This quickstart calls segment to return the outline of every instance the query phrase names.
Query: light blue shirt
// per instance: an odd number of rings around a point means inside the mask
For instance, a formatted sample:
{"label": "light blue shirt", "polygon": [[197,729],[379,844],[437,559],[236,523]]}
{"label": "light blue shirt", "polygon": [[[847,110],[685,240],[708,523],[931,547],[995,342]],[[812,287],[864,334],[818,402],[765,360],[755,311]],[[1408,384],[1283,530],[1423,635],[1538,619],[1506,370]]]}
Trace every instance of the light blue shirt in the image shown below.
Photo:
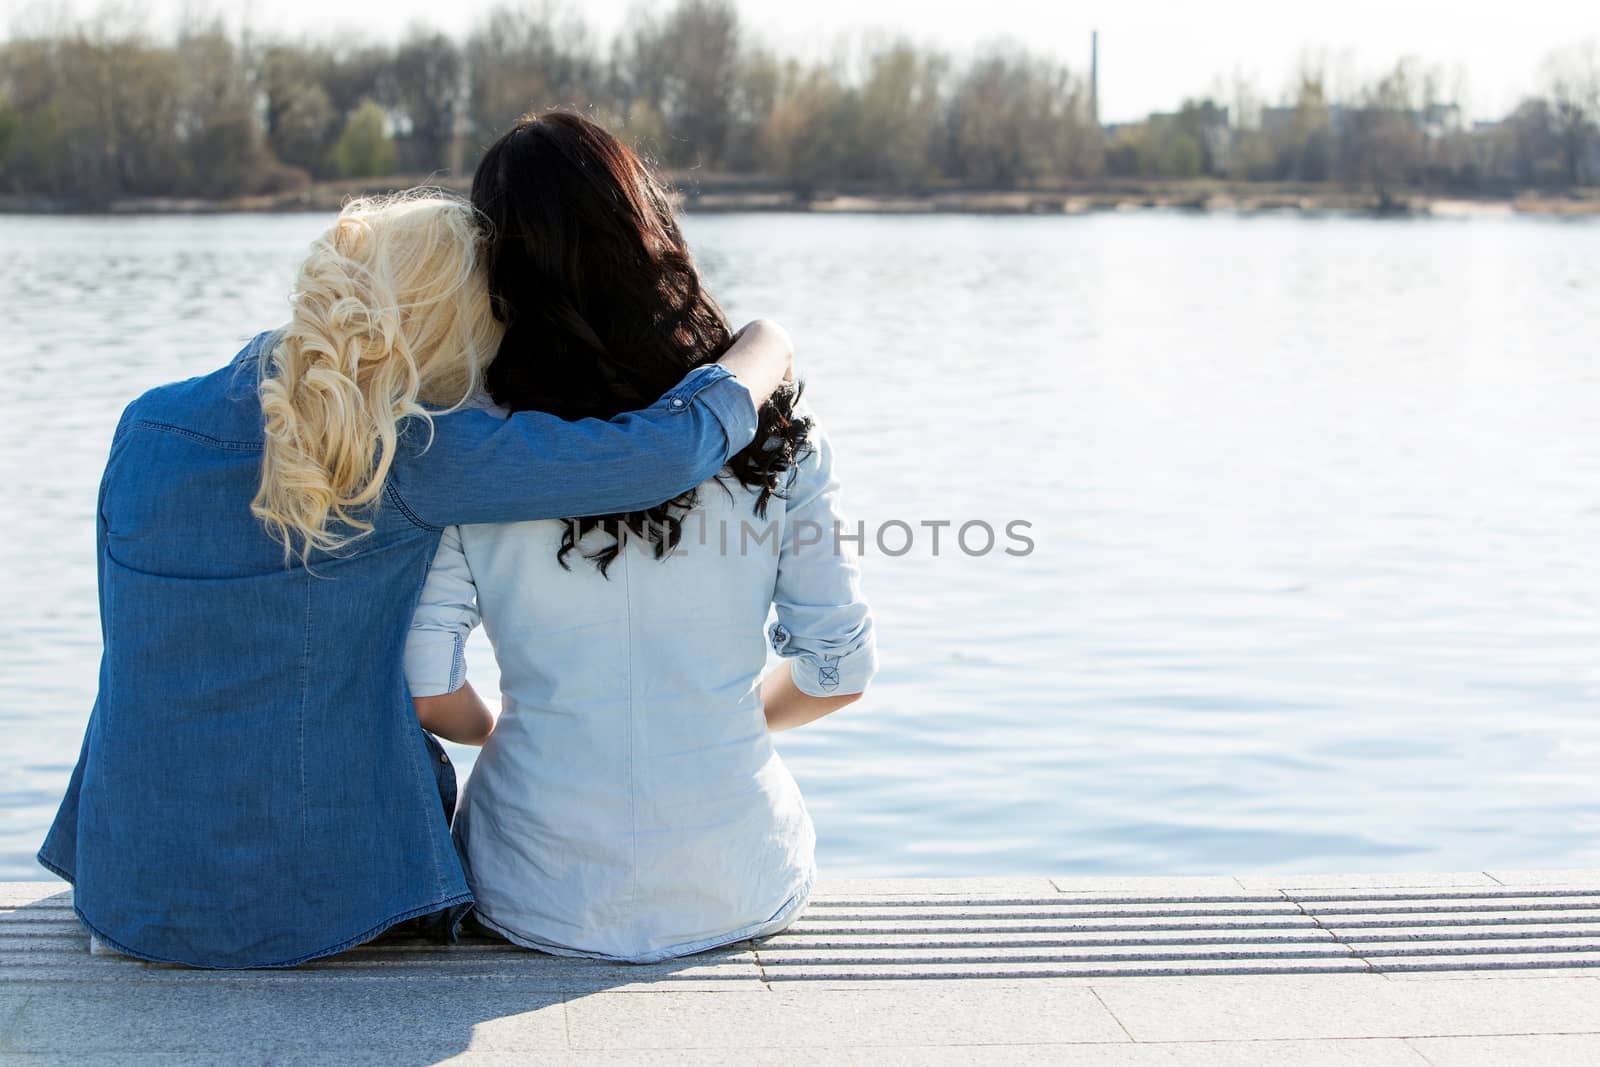
{"label": "light blue shirt", "polygon": [[[788,500],[772,498],[763,519],[753,513],[755,494],[730,477],[703,483],[676,554],[657,561],[632,537],[604,576],[577,552],[557,562],[564,525],[558,520],[452,527],[445,532],[422,595],[406,651],[406,678],[417,697],[453,691],[465,681],[464,640],[481,619],[502,673],[503,712],[464,790],[454,829],[481,921],[514,942],[547,951],[636,962],[655,961],[769,933],[788,925],[804,905],[814,874],[814,830],[801,793],[770,741],[758,689],[769,645],[788,658],[798,687],[815,696],[862,692],[876,668],[873,631],[855,560],[856,532],[842,516],[829,442],[814,429],[811,449],[789,473]],[[595,531],[578,544],[580,550],[610,543]]]}

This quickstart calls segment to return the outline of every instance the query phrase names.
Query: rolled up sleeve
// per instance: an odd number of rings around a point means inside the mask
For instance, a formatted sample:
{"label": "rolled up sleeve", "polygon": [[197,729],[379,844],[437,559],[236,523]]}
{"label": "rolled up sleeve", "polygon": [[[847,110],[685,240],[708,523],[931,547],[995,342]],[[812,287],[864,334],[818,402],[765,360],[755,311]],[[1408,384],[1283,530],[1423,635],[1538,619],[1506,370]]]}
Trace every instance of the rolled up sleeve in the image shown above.
{"label": "rolled up sleeve", "polygon": [[477,590],[464,549],[460,527],[452,526],[444,531],[408,633],[404,662],[407,683],[413,698],[443,695],[460,689],[466,680],[465,644],[468,636],[480,620],[476,598]]}
{"label": "rolled up sleeve", "polygon": [[697,403],[708,409],[722,427],[728,443],[729,456],[739,451],[754,440],[758,425],[758,416],[748,389],[723,367],[717,364],[707,364],[693,370],[662,399],[673,411]]}
{"label": "rolled up sleeve", "polygon": [[844,552],[836,533],[845,528],[831,446],[819,428],[812,433],[812,450],[796,464],[788,494],[774,601],[777,619],[768,631],[773,650],[791,661],[791,673],[797,687],[808,695],[822,697],[862,693],[878,669],[871,610],[861,591],[859,569],[854,552]]}

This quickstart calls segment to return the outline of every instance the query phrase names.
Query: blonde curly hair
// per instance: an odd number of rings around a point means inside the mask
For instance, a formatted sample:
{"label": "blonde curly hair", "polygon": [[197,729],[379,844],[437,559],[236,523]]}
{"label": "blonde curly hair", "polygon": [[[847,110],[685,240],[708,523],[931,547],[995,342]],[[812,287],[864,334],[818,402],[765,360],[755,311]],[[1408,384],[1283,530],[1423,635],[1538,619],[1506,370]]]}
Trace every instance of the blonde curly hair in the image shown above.
{"label": "blonde curly hair", "polygon": [[503,330],[493,314],[485,278],[479,217],[466,201],[427,189],[351,201],[341,212],[335,224],[315,242],[301,268],[291,297],[292,319],[262,364],[258,390],[266,425],[261,480],[251,509],[290,556],[296,550],[303,564],[313,551],[333,553],[372,530],[372,516],[392,465],[403,420],[416,417],[426,423],[431,441],[431,414],[460,408],[479,390],[484,368],[496,352]]}

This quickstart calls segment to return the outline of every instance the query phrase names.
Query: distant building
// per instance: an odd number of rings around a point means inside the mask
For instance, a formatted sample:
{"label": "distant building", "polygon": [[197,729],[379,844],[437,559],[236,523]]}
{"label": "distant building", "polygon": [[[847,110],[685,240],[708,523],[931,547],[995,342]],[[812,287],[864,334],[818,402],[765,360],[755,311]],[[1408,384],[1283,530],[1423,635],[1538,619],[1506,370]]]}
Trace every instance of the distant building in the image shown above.
{"label": "distant building", "polygon": [[[1431,140],[1462,129],[1462,117],[1459,105],[1452,103],[1429,104],[1423,109],[1403,112],[1417,129]],[[1283,139],[1294,130],[1300,110],[1297,105],[1265,107],[1261,109],[1261,131],[1270,139]],[[1326,105],[1328,128],[1336,137],[1353,121],[1374,116],[1385,109],[1350,107],[1337,102]]]}
{"label": "distant building", "polygon": [[1460,131],[1462,127],[1461,107],[1454,103],[1437,103],[1428,105],[1416,116],[1420,127],[1426,136],[1432,139]]}
{"label": "distant building", "polygon": [[1201,125],[1200,130],[1211,169],[1215,172],[1227,171],[1233,163],[1234,133],[1228,107],[1219,106],[1208,100],[1200,106]]}
{"label": "distant building", "polygon": [[[1270,140],[1286,140],[1299,122],[1300,108],[1296,105],[1289,106],[1268,106],[1261,109],[1260,126],[1262,133]],[[1329,104],[1325,108],[1329,129],[1336,134],[1343,129],[1348,117],[1348,111],[1342,104]]]}
{"label": "distant building", "polygon": [[1294,107],[1274,106],[1264,106],[1260,109],[1259,120],[1259,129],[1264,136],[1271,140],[1281,141],[1293,127],[1298,109]]}
{"label": "distant building", "polygon": [[1155,126],[1170,124],[1181,129],[1196,140],[1212,170],[1225,170],[1231,164],[1233,145],[1233,132],[1229,108],[1217,104],[1210,100],[1187,103],[1181,112],[1152,112],[1144,125]]}

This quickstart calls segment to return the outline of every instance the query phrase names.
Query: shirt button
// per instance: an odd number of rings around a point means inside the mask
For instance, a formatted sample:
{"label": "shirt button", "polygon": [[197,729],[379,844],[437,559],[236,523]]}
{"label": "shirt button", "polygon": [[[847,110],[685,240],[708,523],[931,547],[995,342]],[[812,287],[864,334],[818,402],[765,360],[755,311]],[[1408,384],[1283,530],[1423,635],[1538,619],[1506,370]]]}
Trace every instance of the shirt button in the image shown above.
{"label": "shirt button", "polygon": [[681,398],[674,398],[670,401],[670,405],[675,408],[683,408],[686,402]]}
{"label": "shirt button", "polygon": [[449,761],[446,753],[441,752],[440,756],[440,760],[441,764],[448,764]]}

